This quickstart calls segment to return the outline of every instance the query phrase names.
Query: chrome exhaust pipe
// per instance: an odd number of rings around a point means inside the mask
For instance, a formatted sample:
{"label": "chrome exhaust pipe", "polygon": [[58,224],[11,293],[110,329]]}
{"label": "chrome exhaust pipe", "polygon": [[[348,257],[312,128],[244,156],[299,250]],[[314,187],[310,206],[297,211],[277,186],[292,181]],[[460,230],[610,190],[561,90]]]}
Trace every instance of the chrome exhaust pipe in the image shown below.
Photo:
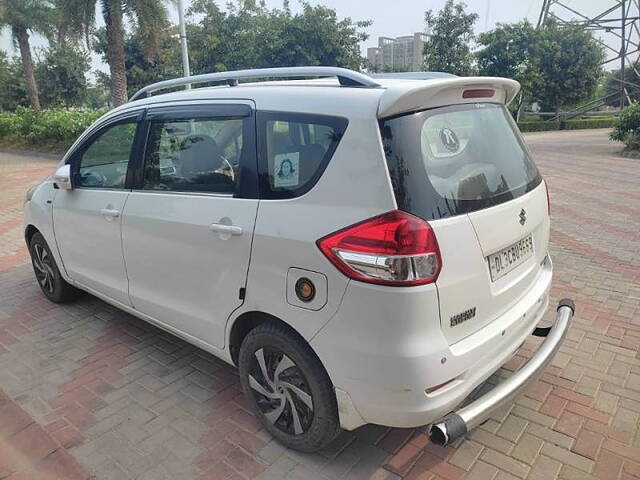
{"label": "chrome exhaust pipe", "polygon": [[432,442],[441,446],[447,446],[487,420],[493,411],[518,396],[527,385],[537,378],[551,361],[562,343],[575,311],[575,306],[573,300],[565,298],[559,302],[555,322],[551,328],[535,328],[533,335],[547,337],[544,341],[526,364],[507,379],[482,396],[460,409],[445,416],[428,427],[427,434]]}

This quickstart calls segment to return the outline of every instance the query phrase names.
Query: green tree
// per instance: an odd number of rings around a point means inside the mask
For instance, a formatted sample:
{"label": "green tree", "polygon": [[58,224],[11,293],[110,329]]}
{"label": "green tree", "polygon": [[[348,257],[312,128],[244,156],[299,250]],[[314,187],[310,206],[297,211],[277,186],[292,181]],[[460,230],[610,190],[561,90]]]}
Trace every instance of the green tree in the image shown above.
{"label": "green tree", "polygon": [[98,75],[96,75],[96,81],[88,85],[85,101],[83,105],[90,109],[95,110],[106,108],[110,105],[110,99],[109,78],[103,79]]}
{"label": "green tree", "polygon": [[[605,101],[607,105],[618,107],[620,106],[620,68],[606,73],[604,78],[603,87],[600,92],[602,96],[606,96]],[[632,102],[640,102],[640,78],[632,66],[626,66],[624,78],[625,84],[625,88]],[[629,102],[625,97],[625,103]]]}
{"label": "green tree", "polygon": [[[125,58],[125,28],[124,23],[126,15],[145,39],[146,52],[147,58],[156,58],[159,52],[159,35],[168,28],[167,12],[161,0],[98,0],[101,7],[104,19],[107,42],[106,47],[106,58],[110,71],[110,87],[113,105],[117,106],[127,102],[127,82]],[[65,0],[61,5],[65,13],[76,31],[83,32],[88,39],[95,24],[95,10],[96,0]]]}
{"label": "green tree", "polygon": [[87,90],[87,82],[86,75],[90,67],[89,55],[84,52],[75,44],[68,40],[63,40],[52,44],[44,51],[43,60],[36,65],[36,76],[40,85],[47,85],[47,88],[42,90],[41,96],[45,107],[70,107],[80,105],[85,101]]}
{"label": "green tree", "polygon": [[476,54],[479,75],[510,78],[518,81],[522,87],[518,100],[511,107],[517,119],[523,104],[530,99],[531,85],[530,57],[532,48],[537,40],[537,31],[529,21],[525,20],[517,23],[507,24],[498,24],[494,30],[479,34],[476,39],[481,49]]}
{"label": "green tree", "polygon": [[360,53],[359,43],[369,37],[363,30],[370,22],[354,22],[349,18],[339,19],[334,10],[323,6],[314,6],[302,1],[302,11],[294,14],[285,0],[282,9],[269,9],[262,2],[242,1],[228,5],[227,11],[222,11],[213,0],[195,0],[189,11],[188,33],[191,59],[194,72],[199,73],[250,68],[308,65],[329,65],[358,69],[364,66],[365,60]]}
{"label": "green tree", "polygon": [[485,76],[493,76],[511,78],[517,80],[526,88],[529,82],[530,70],[529,60],[532,48],[537,40],[535,28],[526,20],[518,23],[506,24],[498,24],[494,30],[479,34],[476,42],[482,47],[476,54],[479,74]]}
{"label": "green tree", "polygon": [[[149,56],[145,37],[139,32],[133,32],[126,35],[124,46],[128,96],[130,96],[141,88],[155,82],[181,76],[182,71],[179,47],[178,41],[173,36],[178,33],[176,27],[172,27],[158,35],[156,46],[157,51],[153,58]],[[108,46],[106,30],[102,28],[95,31],[94,51],[105,58]],[[108,81],[108,77],[101,72],[97,74],[102,82]]]}
{"label": "green tree", "polygon": [[476,13],[466,13],[466,3],[454,3],[454,0],[447,0],[445,5],[436,15],[431,9],[425,13],[426,33],[430,36],[424,48],[425,62],[425,70],[446,72],[458,75],[466,76],[474,73],[473,56],[469,43],[474,39],[473,31],[474,25],[478,18]]}
{"label": "green tree", "polygon": [[38,90],[34,73],[34,66],[31,51],[29,32],[49,33],[51,26],[51,20],[53,13],[53,5],[47,0],[0,0],[0,26],[6,26],[10,28],[12,37],[19,47],[29,103],[36,112],[41,109]]}
{"label": "green tree", "polygon": [[20,60],[15,58],[10,59],[4,51],[0,51],[0,111],[7,110],[13,111],[18,107],[28,105],[25,81],[23,70]]}
{"label": "green tree", "polygon": [[532,97],[542,105],[543,109],[552,109],[558,116],[562,108],[575,105],[591,97],[597,88],[603,71],[601,66],[604,59],[604,50],[589,31],[571,26],[562,26],[553,21],[549,21],[537,33],[537,39],[530,52],[530,62]]}

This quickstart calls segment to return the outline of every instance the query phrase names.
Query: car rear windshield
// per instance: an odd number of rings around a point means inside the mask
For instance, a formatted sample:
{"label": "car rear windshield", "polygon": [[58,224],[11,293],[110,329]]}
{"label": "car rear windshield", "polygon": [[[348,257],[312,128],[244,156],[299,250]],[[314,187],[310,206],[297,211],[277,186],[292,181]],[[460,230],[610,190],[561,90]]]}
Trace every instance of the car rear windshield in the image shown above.
{"label": "car rear windshield", "polygon": [[387,163],[399,208],[427,220],[453,216],[478,210],[502,203],[523,195],[541,183],[541,177],[527,150],[507,109],[501,105],[480,103],[437,108],[382,120],[381,129]]}

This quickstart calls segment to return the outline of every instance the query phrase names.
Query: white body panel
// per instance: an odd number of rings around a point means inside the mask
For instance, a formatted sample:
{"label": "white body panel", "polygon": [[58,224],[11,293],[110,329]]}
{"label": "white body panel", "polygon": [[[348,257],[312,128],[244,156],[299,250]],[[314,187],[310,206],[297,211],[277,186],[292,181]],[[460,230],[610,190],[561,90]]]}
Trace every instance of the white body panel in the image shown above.
{"label": "white body panel", "polygon": [[[77,140],[72,150],[83,142],[92,131],[114,115],[151,106],[200,105],[213,100],[242,103],[253,102],[257,111],[276,111],[338,116],[348,119],[348,127],[323,174],[311,190],[296,198],[273,200],[206,194],[78,189],[56,192],[49,181],[40,186],[25,207],[25,225],[42,231],[66,280],[231,362],[230,336],[236,322],[257,311],[280,319],[306,339],[323,364],[336,389],[341,425],[349,430],[368,422],[403,427],[423,425],[454,409],[475,388],[503,364],[533,330],[546,309],[553,268],[546,254],[550,227],[543,184],[521,197],[488,209],[431,222],[444,263],[436,283],[412,287],[392,287],[369,284],[347,278],[320,251],[315,241],[344,227],[398,208],[385,158],[378,120],[380,116],[449,104],[474,102],[460,97],[464,88],[495,88],[494,103],[508,103],[517,92],[518,83],[503,79],[447,79],[424,81],[382,81],[383,88],[342,88],[331,82],[274,82],[176,92],[133,102],[109,112]],[[491,281],[486,258],[530,232],[534,236],[535,256],[495,282]],[[289,300],[294,276],[306,273],[322,282],[322,300],[310,307]],[[450,317],[475,306],[476,317],[452,327]],[[210,230],[213,223],[240,227],[239,235]],[[428,396],[425,389],[455,378],[454,382]],[[119,211],[121,216],[109,220],[99,213],[105,208]],[[525,207],[529,219],[524,227],[518,223],[518,213]],[[246,287],[244,300],[239,294]]]}
{"label": "white body panel", "polygon": [[121,238],[121,218],[128,195],[127,191],[88,189],[58,190],[53,205],[53,219],[56,243],[68,276],[77,283],[101,292],[119,302],[130,305],[128,294],[128,283],[123,256]]}
{"label": "white body panel", "polygon": [[[323,175],[311,191],[295,199],[261,201],[256,223],[246,301],[234,316],[251,311],[260,311],[276,316],[295,328],[308,341],[335,313],[340,304],[349,280],[337,270],[322,254],[314,242],[318,239],[345,226],[396,208],[388,178],[385,174],[384,158],[379,155],[381,144],[376,136],[377,124],[372,117],[365,118],[367,111],[351,119],[348,129],[349,135],[345,135]],[[318,311],[307,310],[287,303],[285,291],[289,266],[303,268],[324,274],[328,279],[328,303]]]}
{"label": "white body panel", "polygon": [[[244,288],[251,250],[251,243],[258,201],[249,199],[235,199],[229,196],[134,191],[130,194],[123,217],[123,247],[129,282],[129,292],[132,304],[137,310],[217,347],[223,347],[225,326],[228,316],[243,302],[239,298],[239,289]],[[236,235],[212,231],[211,224],[233,225],[240,228],[243,233]]]}
{"label": "white body panel", "polygon": [[[398,290],[351,281],[339,311],[311,343],[328,370],[335,386],[349,395],[349,400],[344,400],[345,418],[360,417],[362,421],[349,426],[354,428],[365,423],[372,423],[400,427],[412,427],[424,425],[451,411],[459,404],[481,383],[510,358],[539,322],[546,309],[551,281],[551,266],[550,261],[538,274],[534,283],[525,296],[512,309],[460,342],[450,345],[440,328],[436,288],[432,285]],[[454,377],[456,381],[429,396],[424,389],[446,382]]]}

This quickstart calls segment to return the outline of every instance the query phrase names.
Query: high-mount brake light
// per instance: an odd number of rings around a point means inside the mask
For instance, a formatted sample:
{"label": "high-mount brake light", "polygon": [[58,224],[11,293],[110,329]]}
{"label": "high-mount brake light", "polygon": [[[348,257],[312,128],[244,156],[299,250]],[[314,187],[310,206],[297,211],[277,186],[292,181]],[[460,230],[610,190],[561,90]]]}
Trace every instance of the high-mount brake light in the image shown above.
{"label": "high-mount brake light", "polygon": [[369,219],[333,233],[317,241],[317,245],[327,258],[342,272],[351,279],[372,283],[393,286],[408,286],[428,284],[436,280],[441,269],[442,263],[438,243],[433,230],[426,221],[402,211],[395,210]]}
{"label": "high-mount brake light", "polygon": [[496,90],[490,89],[470,89],[468,90],[464,90],[463,95],[463,99],[478,98],[490,98],[494,96]]}

